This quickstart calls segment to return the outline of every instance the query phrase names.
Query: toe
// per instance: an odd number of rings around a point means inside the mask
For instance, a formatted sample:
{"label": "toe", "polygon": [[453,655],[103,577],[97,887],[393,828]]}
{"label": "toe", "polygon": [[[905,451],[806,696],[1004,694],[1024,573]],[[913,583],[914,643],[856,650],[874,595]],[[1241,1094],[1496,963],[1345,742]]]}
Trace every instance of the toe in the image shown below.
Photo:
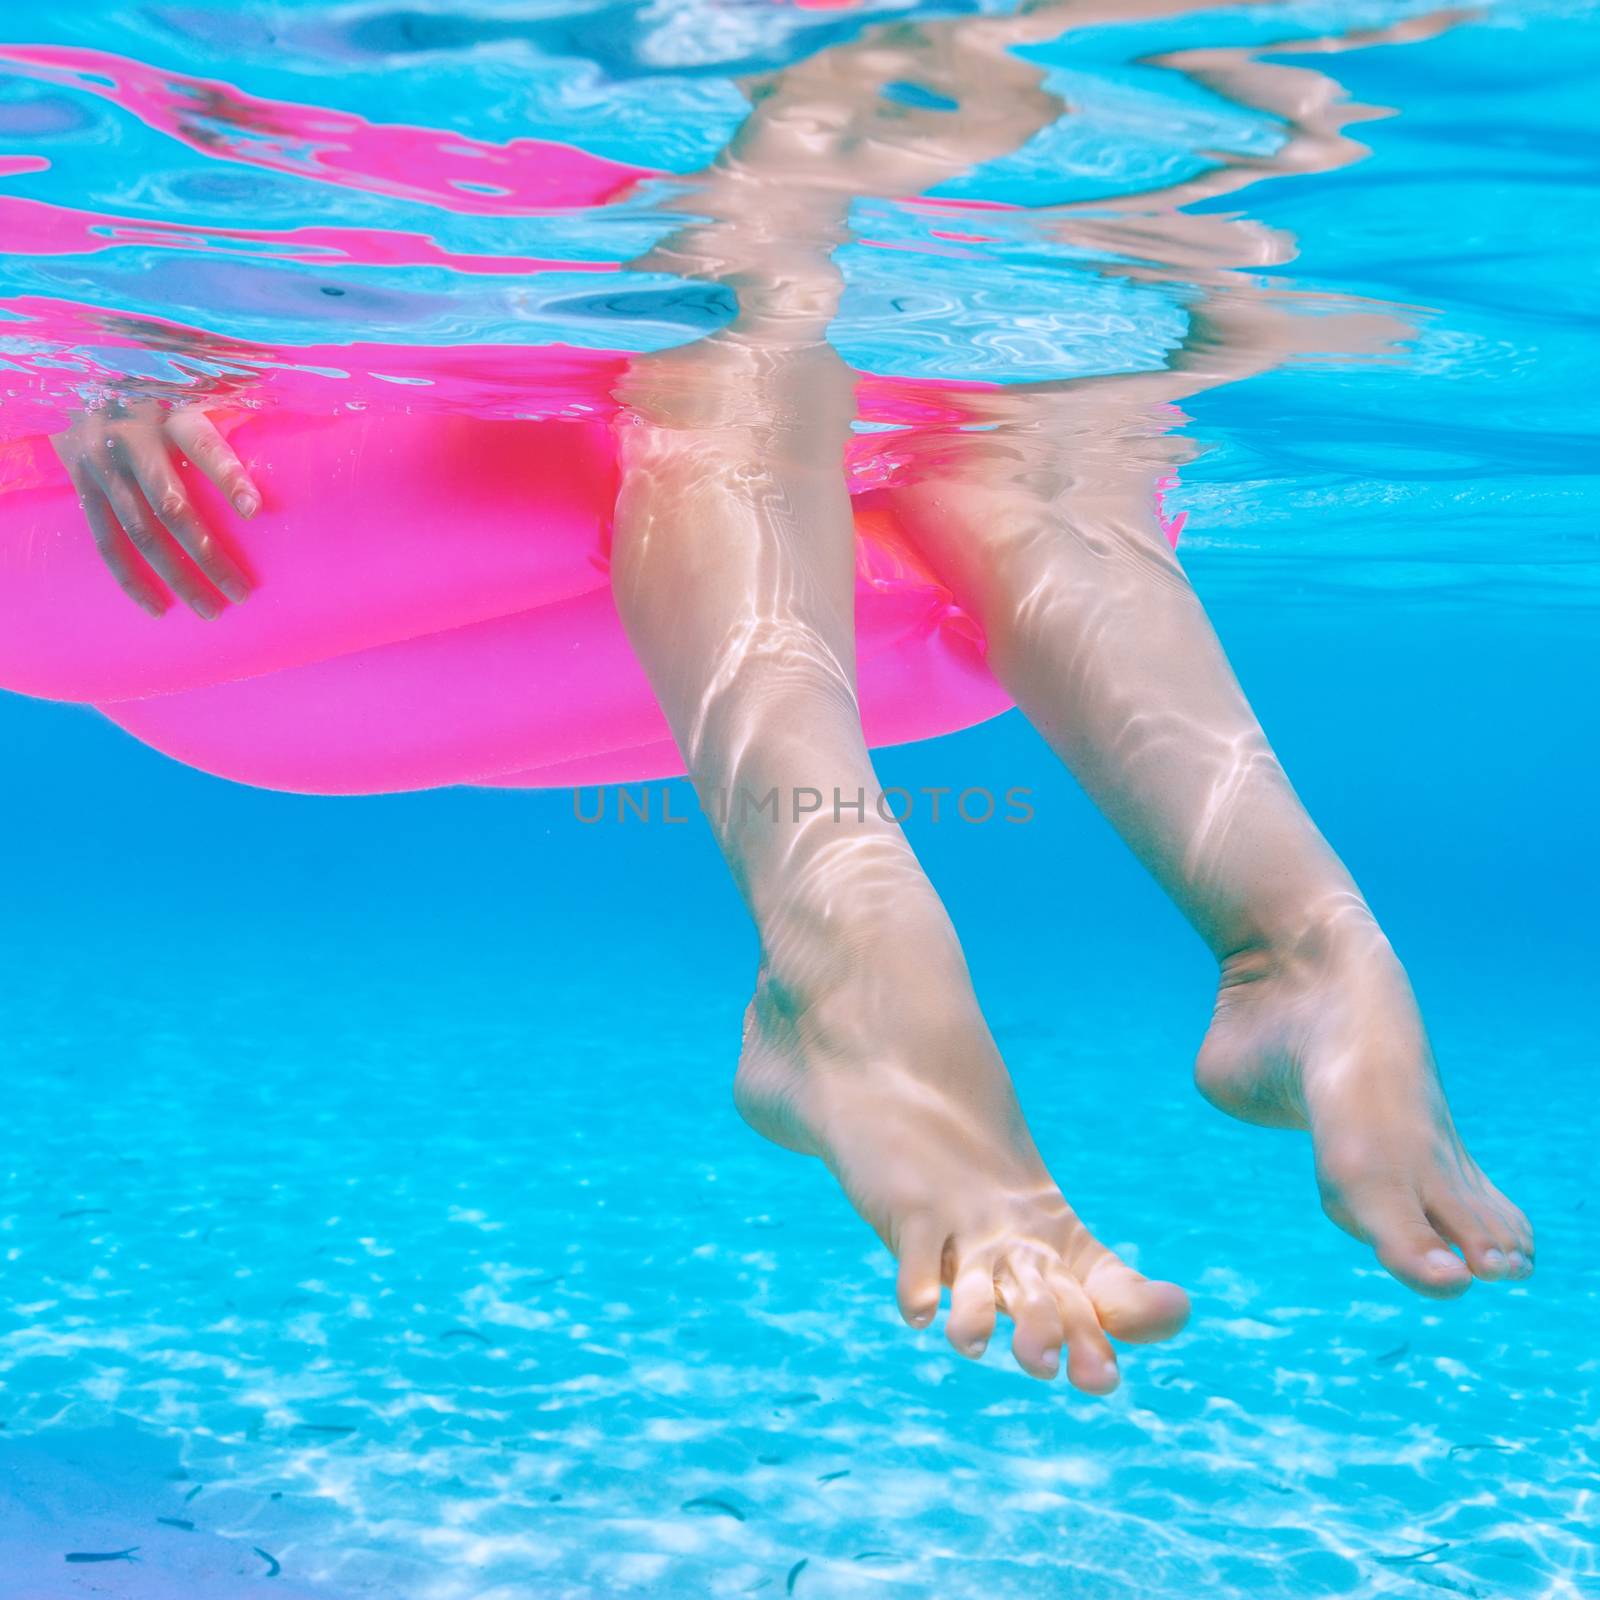
{"label": "toe", "polygon": [[1513,1260],[1514,1252],[1504,1248],[1485,1233],[1480,1225],[1470,1224],[1459,1230],[1435,1217],[1439,1231],[1456,1244],[1473,1276],[1489,1283],[1517,1276],[1519,1258]]}
{"label": "toe", "polygon": [[1470,1269],[1428,1220],[1418,1196],[1406,1183],[1388,1177],[1335,1186],[1323,1181],[1323,1207],[1337,1224],[1370,1244],[1384,1267],[1397,1279],[1418,1293],[1435,1298],[1452,1298],[1464,1292],[1473,1279]]}
{"label": "toe", "polygon": [[1511,1278],[1518,1279],[1530,1276],[1534,1269],[1534,1236],[1531,1224],[1519,1208],[1491,1185],[1490,1190],[1490,1205],[1501,1226],[1506,1230],[1510,1241],[1508,1253],[1512,1268]]}
{"label": "toe", "polygon": [[1427,1206],[1427,1218],[1437,1231],[1458,1248],[1472,1274],[1481,1280],[1498,1281],[1517,1276],[1521,1259],[1513,1231],[1490,1210],[1455,1195],[1450,1195],[1440,1200],[1430,1200]]}
{"label": "toe", "polygon": [[945,1236],[943,1231],[931,1218],[917,1217],[908,1221],[900,1230],[897,1245],[899,1265],[896,1298],[902,1318],[914,1328],[925,1328],[931,1323],[938,1310],[942,1275],[942,1259]]}
{"label": "toe", "polygon": [[1083,1287],[1105,1332],[1124,1342],[1137,1343],[1157,1342],[1173,1337],[1185,1325],[1191,1308],[1185,1290],[1173,1283],[1147,1279],[1108,1251],[1083,1277]]}
{"label": "toe", "polygon": [[1064,1340],[1067,1376],[1073,1386],[1089,1394],[1104,1395],[1113,1391],[1121,1382],[1116,1357],[1089,1297],[1081,1283],[1062,1266],[1046,1275],[1055,1298]]}
{"label": "toe", "polygon": [[974,1359],[983,1356],[992,1337],[996,1321],[996,1294],[993,1257],[987,1254],[980,1254],[962,1260],[952,1284],[950,1313],[946,1321],[946,1338],[959,1353]]}
{"label": "toe", "polygon": [[1060,1312],[1037,1264],[1028,1256],[1015,1255],[1004,1260],[995,1275],[995,1284],[1003,1307],[1014,1323],[1012,1350],[1018,1363],[1030,1376],[1052,1380],[1058,1373],[1063,1333]]}
{"label": "toe", "polygon": [[1532,1229],[1520,1212],[1513,1208],[1515,1219],[1514,1234],[1518,1241],[1511,1254],[1515,1278],[1525,1278],[1531,1276],[1535,1267],[1535,1247]]}
{"label": "toe", "polygon": [[1523,1279],[1532,1275],[1535,1268],[1535,1242],[1532,1228],[1523,1214],[1508,1202],[1511,1229],[1515,1243],[1510,1253],[1514,1278]]}
{"label": "toe", "polygon": [[1519,1280],[1532,1272],[1533,1238],[1527,1219],[1464,1154],[1456,1165],[1443,1168],[1424,1191],[1428,1220],[1460,1250],[1475,1276],[1490,1281]]}
{"label": "toe", "polygon": [[1533,1229],[1526,1216],[1516,1206],[1510,1206],[1512,1226],[1518,1240],[1518,1252],[1524,1256],[1531,1272],[1535,1253],[1535,1238]]}
{"label": "toe", "polygon": [[1379,1261],[1396,1279],[1420,1294],[1434,1298],[1455,1298],[1471,1286],[1472,1273],[1466,1264],[1418,1214],[1416,1222],[1398,1222],[1382,1229],[1374,1235],[1372,1242]]}

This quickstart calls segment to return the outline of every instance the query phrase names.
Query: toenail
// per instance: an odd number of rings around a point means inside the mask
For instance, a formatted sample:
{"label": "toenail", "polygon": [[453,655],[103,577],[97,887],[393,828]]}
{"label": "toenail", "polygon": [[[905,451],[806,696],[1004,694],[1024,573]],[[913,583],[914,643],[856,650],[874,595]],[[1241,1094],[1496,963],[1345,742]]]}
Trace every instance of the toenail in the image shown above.
{"label": "toenail", "polygon": [[1462,1261],[1452,1252],[1440,1249],[1428,1251],[1424,1259],[1424,1265],[1434,1274],[1457,1276],[1464,1270]]}
{"label": "toenail", "polygon": [[[1496,1267],[1507,1265],[1507,1256],[1497,1248],[1490,1248],[1484,1252],[1483,1258],[1486,1264]],[[1517,1263],[1518,1258],[1514,1253],[1511,1259],[1513,1266]]]}
{"label": "toenail", "polygon": [[1115,1361],[1107,1360],[1102,1364],[1102,1380],[1108,1389],[1117,1387],[1120,1382],[1120,1371]]}
{"label": "toenail", "polygon": [[[1514,1270],[1520,1273],[1529,1268],[1532,1263],[1518,1250],[1513,1250],[1510,1254],[1509,1261]],[[1498,1251],[1492,1254],[1499,1255]]]}
{"label": "toenail", "polygon": [[1053,1373],[1059,1365],[1060,1352],[1058,1348],[1045,1349],[1041,1354],[1041,1364]]}
{"label": "toenail", "polygon": [[980,1356],[984,1353],[987,1347],[987,1339],[976,1338],[968,1342],[966,1349],[968,1354],[975,1357]]}

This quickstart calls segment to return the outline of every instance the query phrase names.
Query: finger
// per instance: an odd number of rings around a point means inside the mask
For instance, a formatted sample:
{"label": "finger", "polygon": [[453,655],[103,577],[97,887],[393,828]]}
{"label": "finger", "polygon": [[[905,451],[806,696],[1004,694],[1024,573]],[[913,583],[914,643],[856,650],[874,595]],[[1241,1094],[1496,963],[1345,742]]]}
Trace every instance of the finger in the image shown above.
{"label": "finger", "polygon": [[160,526],[155,515],[133,478],[112,472],[99,474],[97,481],[124,533],[140,556],[188,607],[205,620],[215,619],[222,609],[221,600]]}
{"label": "finger", "polygon": [[200,570],[228,599],[237,603],[247,599],[251,591],[248,578],[233,556],[207,527],[191,503],[168,452],[166,441],[160,434],[142,432],[126,436],[125,457],[149,506],[155,510],[161,522]]}
{"label": "finger", "polygon": [[203,474],[226,495],[238,513],[246,519],[254,516],[261,504],[260,492],[232,447],[204,413],[197,409],[185,409],[171,413],[166,426],[168,435]]}
{"label": "finger", "polygon": [[154,617],[163,616],[169,600],[145,562],[139,558],[133,545],[116,519],[104,494],[96,482],[86,476],[72,480],[101,559],[123,592]]}

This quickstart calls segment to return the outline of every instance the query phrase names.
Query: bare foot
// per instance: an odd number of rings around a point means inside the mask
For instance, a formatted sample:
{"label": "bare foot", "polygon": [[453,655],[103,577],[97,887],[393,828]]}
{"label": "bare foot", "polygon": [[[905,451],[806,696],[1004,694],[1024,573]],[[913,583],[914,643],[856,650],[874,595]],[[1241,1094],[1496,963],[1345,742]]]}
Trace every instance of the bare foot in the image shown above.
{"label": "bare foot", "polygon": [[1460,1295],[1473,1280],[1523,1279],[1533,1271],[1533,1238],[1527,1219],[1482,1173],[1455,1129],[1408,978],[1365,907],[1348,902],[1288,946],[1246,950],[1224,962],[1214,1020],[1196,1061],[1197,1086],[1214,1105],[1247,1122],[1310,1130],[1324,1210],[1341,1228],[1371,1245],[1387,1271],[1419,1293],[1440,1298]]}
{"label": "bare foot", "polygon": [[1134,1343],[1171,1338],[1188,1318],[1188,1297],[1174,1284],[1143,1279],[1092,1236],[1062,1197],[1034,1146],[1003,1063],[976,1004],[953,933],[935,932],[933,944],[876,940],[856,948],[892,952],[851,963],[861,970],[804,996],[763,973],[749,1011],[735,1093],[739,1110],[757,1131],[788,1148],[819,1156],[899,1261],[897,1303],[906,1322],[923,1329],[935,1319],[943,1285],[951,1289],[946,1336],[959,1353],[976,1359],[989,1344],[999,1309],[1015,1323],[1011,1349],[1022,1370],[1043,1380],[1057,1376],[1063,1349],[1068,1380],[1085,1393],[1107,1395],[1120,1381],[1110,1336]]}

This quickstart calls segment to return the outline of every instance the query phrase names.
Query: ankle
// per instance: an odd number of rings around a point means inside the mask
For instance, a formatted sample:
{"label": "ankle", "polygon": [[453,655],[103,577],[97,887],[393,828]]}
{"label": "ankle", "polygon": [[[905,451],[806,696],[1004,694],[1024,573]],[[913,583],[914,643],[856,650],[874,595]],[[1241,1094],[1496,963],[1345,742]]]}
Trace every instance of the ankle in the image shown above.
{"label": "ankle", "polygon": [[1393,951],[1366,902],[1352,885],[1309,899],[1296,908],[1252,922],[1216,950],[1224,988],[1276,976],[1323,973],[1377,960],[1393,963]]}
{"label": "ankle", "polygon": [[905,893],[875,901],[834,896],[823,906],[792,903],[781,917],[763,925],[761,961],[751,1019],[770,1036],[803,1034],[822,1046],[853,1052],[865,1032],[883,1032],[886,1009],[896,1012],[894,1027],[947,1026],[975,1007],[968,970],[953,926],[930,886],[923,895]]}

